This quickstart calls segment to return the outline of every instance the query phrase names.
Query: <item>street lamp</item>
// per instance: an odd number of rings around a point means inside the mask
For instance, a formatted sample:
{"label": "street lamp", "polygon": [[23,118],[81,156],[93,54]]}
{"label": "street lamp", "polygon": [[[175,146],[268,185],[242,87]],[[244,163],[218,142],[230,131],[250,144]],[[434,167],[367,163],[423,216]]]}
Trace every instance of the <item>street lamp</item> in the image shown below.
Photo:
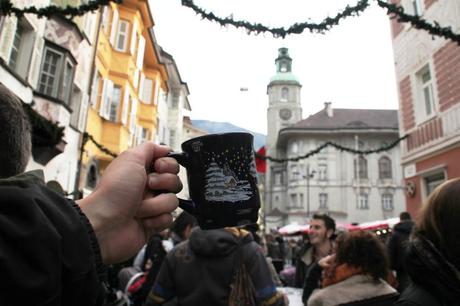
{"label": "street lamp", "polygon": [[[304,179],[306,179],[306,193],[307,211],[307,218],[311,217],[310,216],[310,179],[314,177],[314,174],[317,172],[314,170],[310,170],[309,164],[307,164],[306,170],[306,174],[301,176]],[[301,173],[296,171],[295,174],[299,174]]]}
{"label": "street lamp", "polygon": [[307,166],[306,175],[304,175],[304,177],[306,180],[306,187],[307,195],[306,193],[307,207],[307,218],[311,217],[310,216],[310,179],[313,178],[313,177],[316,172],[315,170],[310,171],[310,168],[308,163]]}

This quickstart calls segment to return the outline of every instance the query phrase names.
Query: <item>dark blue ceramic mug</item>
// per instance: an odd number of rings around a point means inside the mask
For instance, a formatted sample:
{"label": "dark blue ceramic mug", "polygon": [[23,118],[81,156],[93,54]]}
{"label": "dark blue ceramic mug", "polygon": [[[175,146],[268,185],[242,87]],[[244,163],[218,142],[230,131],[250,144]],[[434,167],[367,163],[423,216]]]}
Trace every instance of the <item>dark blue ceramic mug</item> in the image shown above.
{"label": "dark blue ceramic mug", "polygon": [[202,229],[211,229],[243,225],[257,222],[260,203],[253,146],[253,136],[248,133],[235,133],[212,134],[194,138],[182,143],[182,152],[171,152],[168,156],[175,158],[179,164],[186,168],[189,191],[191,200],[179,199],[179,206],[196,217],[199,225]]}

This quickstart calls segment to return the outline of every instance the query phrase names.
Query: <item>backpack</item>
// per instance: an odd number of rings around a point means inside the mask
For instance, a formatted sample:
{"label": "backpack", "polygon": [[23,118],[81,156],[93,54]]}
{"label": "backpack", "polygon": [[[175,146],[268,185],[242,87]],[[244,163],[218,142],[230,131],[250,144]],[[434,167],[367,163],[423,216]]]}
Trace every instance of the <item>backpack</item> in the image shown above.
{"label": "backpack", "polygon": [[229,306],[256,306],[257,304],[255,299],[255,295],[256,291],[250,276],[246,267],[244,263],[243,256],[243,247],[240,241],[235,253],[234,276],[230,288],[229,302]]}

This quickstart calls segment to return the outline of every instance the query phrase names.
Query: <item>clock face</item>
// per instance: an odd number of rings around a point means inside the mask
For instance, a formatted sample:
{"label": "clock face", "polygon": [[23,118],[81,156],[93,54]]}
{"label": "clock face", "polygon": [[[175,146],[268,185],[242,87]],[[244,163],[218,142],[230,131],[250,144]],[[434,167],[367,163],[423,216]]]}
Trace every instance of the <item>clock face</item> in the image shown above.
{"label": "clock face", "polygon": [[290,119],[292,115],[292,111],[288,109],[281,109],[279,113],[281,119],[286,120]]}

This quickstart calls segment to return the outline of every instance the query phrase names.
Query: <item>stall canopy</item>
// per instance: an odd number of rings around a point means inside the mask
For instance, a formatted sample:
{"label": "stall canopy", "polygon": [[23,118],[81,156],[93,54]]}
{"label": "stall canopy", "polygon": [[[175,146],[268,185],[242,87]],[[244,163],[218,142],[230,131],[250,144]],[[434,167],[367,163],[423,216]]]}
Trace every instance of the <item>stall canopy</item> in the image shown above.
{"label": "stall canopy", "polygon": [[300,225],[296,223],[292,223],[278,229],[278,232],[283,235],[289,235],[306,233],[308,232],[309,226],[308,224],[304,225]]}
{"label": "stall canopy", "polygon": [[[372,231],[387,229],[391,229],[395,224],[399,222],[399,218],[390,218],[390,219],[371,221],[358,224],[354,224],[338,223],[337,225],[337,229],[346,231],[367,230],[374,230]],[[309,224],[300,225],[296,223],[292,223],[278,229],[278,232],[283,235],[307,234],[309,230]]]}

